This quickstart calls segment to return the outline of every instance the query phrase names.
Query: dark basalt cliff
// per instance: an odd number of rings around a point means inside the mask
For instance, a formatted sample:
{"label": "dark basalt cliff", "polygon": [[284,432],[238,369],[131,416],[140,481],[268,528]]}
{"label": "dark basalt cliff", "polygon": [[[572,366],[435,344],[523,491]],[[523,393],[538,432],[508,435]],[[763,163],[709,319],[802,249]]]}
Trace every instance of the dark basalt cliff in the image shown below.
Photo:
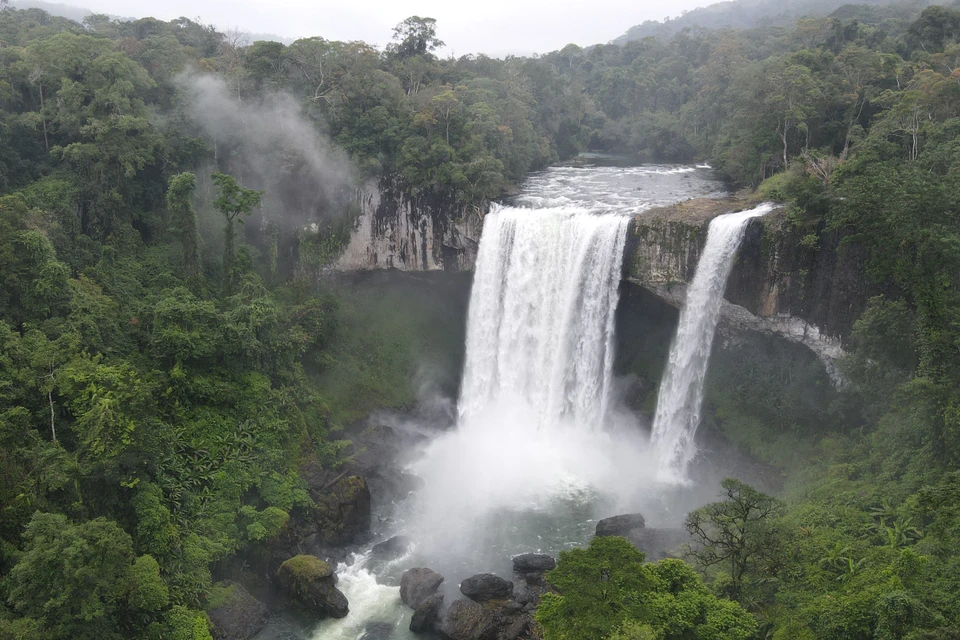
{"label": "dark basalt cliff", "polygon": [[[810,347],[828,364],[842,353],[843,343],[870,297],[879,292],[866,281],[862,249],[855,243],[845,243],[837,232],[810,233],[793,228],[782,208],[749,222],[728,282],[722,314],[726,325],[777,334]],[[683,306],[687,284],[691,281],[707,238],[708,222],[718,215],[747,208],[749,204],[733,198],[689,201],[647,211],[634,218],[625,261],[625,278],[645,288],[675,306]]]}
{"label": "dark basalt cliff", "polygon": [[[779,335],[812,348],[833,371],[832,362],[843,353],[843,343],[870,297],[879,293],[866,280],[861,249],[856,243],[845,243],[837,232],[798,230],[791,225],[783,208],[749,222],[726,291],[722,314],[724,325]],[[366,184],[358,193],[360,209],[347,247],[336,265],[339,271],[394,269],[405,271],[468,271],[474,269],[485,209],[454,204],[450,198],[436,195],[409,196],[394,179],[386,178]],[[709,222],[718,215],[747,208],[752,204],[732,198],[695,199],[637,214],[633,221],[625,255],[624,278],[641,286],[676,307],[683,306],[687,284],[692,280],[707,238]]]}

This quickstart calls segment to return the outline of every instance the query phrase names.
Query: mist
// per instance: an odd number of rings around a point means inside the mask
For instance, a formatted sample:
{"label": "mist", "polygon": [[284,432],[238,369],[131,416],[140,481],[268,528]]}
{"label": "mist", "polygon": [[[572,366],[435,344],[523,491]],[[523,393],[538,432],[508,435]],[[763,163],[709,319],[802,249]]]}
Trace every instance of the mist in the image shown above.
{"label": "mist", "polygon": [[234,175],[245,187],[264,190],[259,221],[262,225],[274,225],[286,232],[307,229],[317,230],[341,214],[354,195],[353,172],[347,155],[333,145],[304,114],[298,101],[288,94],[280,92],[264,93],[258,98],[238,97],[220,77],[198,73],[183,73],[176,79],[186,119],[196,127],[213,153],[218,170]]}

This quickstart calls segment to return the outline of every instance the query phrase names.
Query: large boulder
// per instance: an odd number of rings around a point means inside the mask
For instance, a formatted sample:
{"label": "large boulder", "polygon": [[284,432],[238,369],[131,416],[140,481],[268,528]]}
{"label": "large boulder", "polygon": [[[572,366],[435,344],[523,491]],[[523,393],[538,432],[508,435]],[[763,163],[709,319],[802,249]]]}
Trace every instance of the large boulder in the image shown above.
{"label": "large boulder", "polygon": [[391,560],[400,556],[407,552],[412,541],[406,536],[402,535],[390,537],[389,539],[374,545],[371,552],[373,557],[378,560]]}
{"label": "large boulder", "polygon": [[613,536],[620,536],[629,538],[632,532],[645,527],[644,517],[637,512],[636,514],[625,514],[603,519],[597,523],[596,532],[596,537]]}
{"label": "large boulder", "polygon": [[413,568],[404,572],[401,577],[400,594],[402,601],[411,608],[416,610],[423,601],[436,593],[444,579],[441,575],[428,568]]}
{"label": "large boulder", "polygon": [[345,617],[349,611],[346,596],[335,587],[337,579],[328,563],[315,556],[307,555],[299,555],[285,561],[277,571],[277,577],[284,590],[302,608],[315,614],[337,618]]}
{"label": "large boulder", "polygon": [[543,572],[551,570],[556,567],[556,560],[551,556],[544,554],[527,553],[513,557],[512,563],[514,572],[525,574],[531,572]]}
{"label": "large boulder", "polygon": [[484,573],[472,576],[462,581],[460,585],[460,593],[477,602],[485,602],[491,600],[503,600],[508,599],[513,595],[514,587],[513,583],[490,573]]}
{"label": "large boulder", "polygon": [[360,476],[349,476],[338,479],[328,486],[313,490],[311,494],[316,504],[313,513],[320,540],[325,544],[338,545],[348,544],[369,531],[371,518],[371,496],[366,480]]}
{"label": "large boulder", "polygon": [[418,633],[430,630],[434,628],[437,622],[444,598],[442,594],[437,593],[423,600],[416,608],[411,619],[409,627],[410,631]]}
{"label": "large boulder", "polygon": [[496,609],[487,607],[468,599],[457,599],[448,609],[441,625],[441,632],[452,640],[493,640],[497,638],[501,620]]}
{"label": "large boulder", "polygon": [[228,581],[215,584],[207,601],[207,613],[213,627],[213,637],[217,640],[247,640],[257,634],[265,624],[267,616],[267,607],[248,592],[242,585]]}

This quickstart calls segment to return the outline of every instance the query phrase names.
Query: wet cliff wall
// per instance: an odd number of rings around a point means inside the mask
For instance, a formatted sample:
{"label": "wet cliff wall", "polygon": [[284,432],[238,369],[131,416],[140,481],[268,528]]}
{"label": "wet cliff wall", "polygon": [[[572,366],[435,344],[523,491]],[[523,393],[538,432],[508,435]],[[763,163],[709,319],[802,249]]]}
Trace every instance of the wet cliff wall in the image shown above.
{"label": "wet cliff wall", "polygon": [[458,203],[449,195],[430,193],[411,195],[395,177],[383,177],[366,183],[357,191],[359,210],[347,246],[336,265],[338,271],[362,271],[380,269],[395,269],[405,271],[464,271],[473,269],[482,226],[483,209]]}
{"label": "wet cliff wall", "polygon": [[[779,335],[813,349],[829,367],[834,359],[843,353],[843,345],[870,297],[880,292],[865,277],[863,252],[856,243],[845,242],[839,234],[822,230],[813,233],[793,228],[784,209],[777,209],[766,216],[752,220],[748,225],[728,282],[722,314],[727,326]],[[718,215],[747,208],[747,203],[732,199],[694,200],[648,211],[635,217],[631,229],[625,262],[625,278],[643,287],[674,306],[683,306],[687,284],[691,281],[707,238],[709,222]]]}

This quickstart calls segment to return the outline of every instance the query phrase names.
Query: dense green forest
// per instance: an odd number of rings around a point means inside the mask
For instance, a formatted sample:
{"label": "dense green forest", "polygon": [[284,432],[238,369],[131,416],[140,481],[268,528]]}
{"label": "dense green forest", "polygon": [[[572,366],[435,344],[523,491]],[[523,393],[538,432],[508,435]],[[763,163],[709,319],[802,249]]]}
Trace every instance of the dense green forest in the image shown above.
{"label": "dense green forest", "polygon": [[[320,277],[342,249],[358,183],[388,177],[411,195],[478,207],[508,192],[531,171],[590,149],[671,161],[707,160],[732,184],[790,204],[790,223],[805,232],[804,247],[815,253],[821,233],[834,230],[866,250],[868,277],[884,291],[857,323],[843,367],[849,383],[809,420],[791,406],[793,390],[727,382],[710,405],[726,436],[791,473],[781,502],[730,483],[724,500],[691,514],[687,526],[710,542],[696,559],[703,581],[678,564],[626,569],[634,594],[664,591],[672,578],[687,586],[693,603],[730,616],[738,636],[670,630],[668,615],[641,610],[612,632],[617,638],[946,639],[960,635],[960,7],[843,6],[830,17],[736,31],[703,29],[584,49],[574,45],[538,58],[436,57],[440,38],[433,19],[413,17],[399,25],[387,49],[318,38],[245,45],[192,20],[119,22],[93,15],[80,24],[33,9],[0,14],[0,638],[209,638],[206,607],[218,562],[249,552],[273,537],[311,501],[297,470],[306,459],[333,470],[343,450],[342,427],[378,407],[402,407],[415,400],[410,378],[429,321],[412,309],[397,315],[389,292],[368,296],[337,288]],[[591,604],[553,601],[540,617],[548,638],[580,638],[565,620]],[[577,585],[576,555],[561,563],[556,579]]]}

